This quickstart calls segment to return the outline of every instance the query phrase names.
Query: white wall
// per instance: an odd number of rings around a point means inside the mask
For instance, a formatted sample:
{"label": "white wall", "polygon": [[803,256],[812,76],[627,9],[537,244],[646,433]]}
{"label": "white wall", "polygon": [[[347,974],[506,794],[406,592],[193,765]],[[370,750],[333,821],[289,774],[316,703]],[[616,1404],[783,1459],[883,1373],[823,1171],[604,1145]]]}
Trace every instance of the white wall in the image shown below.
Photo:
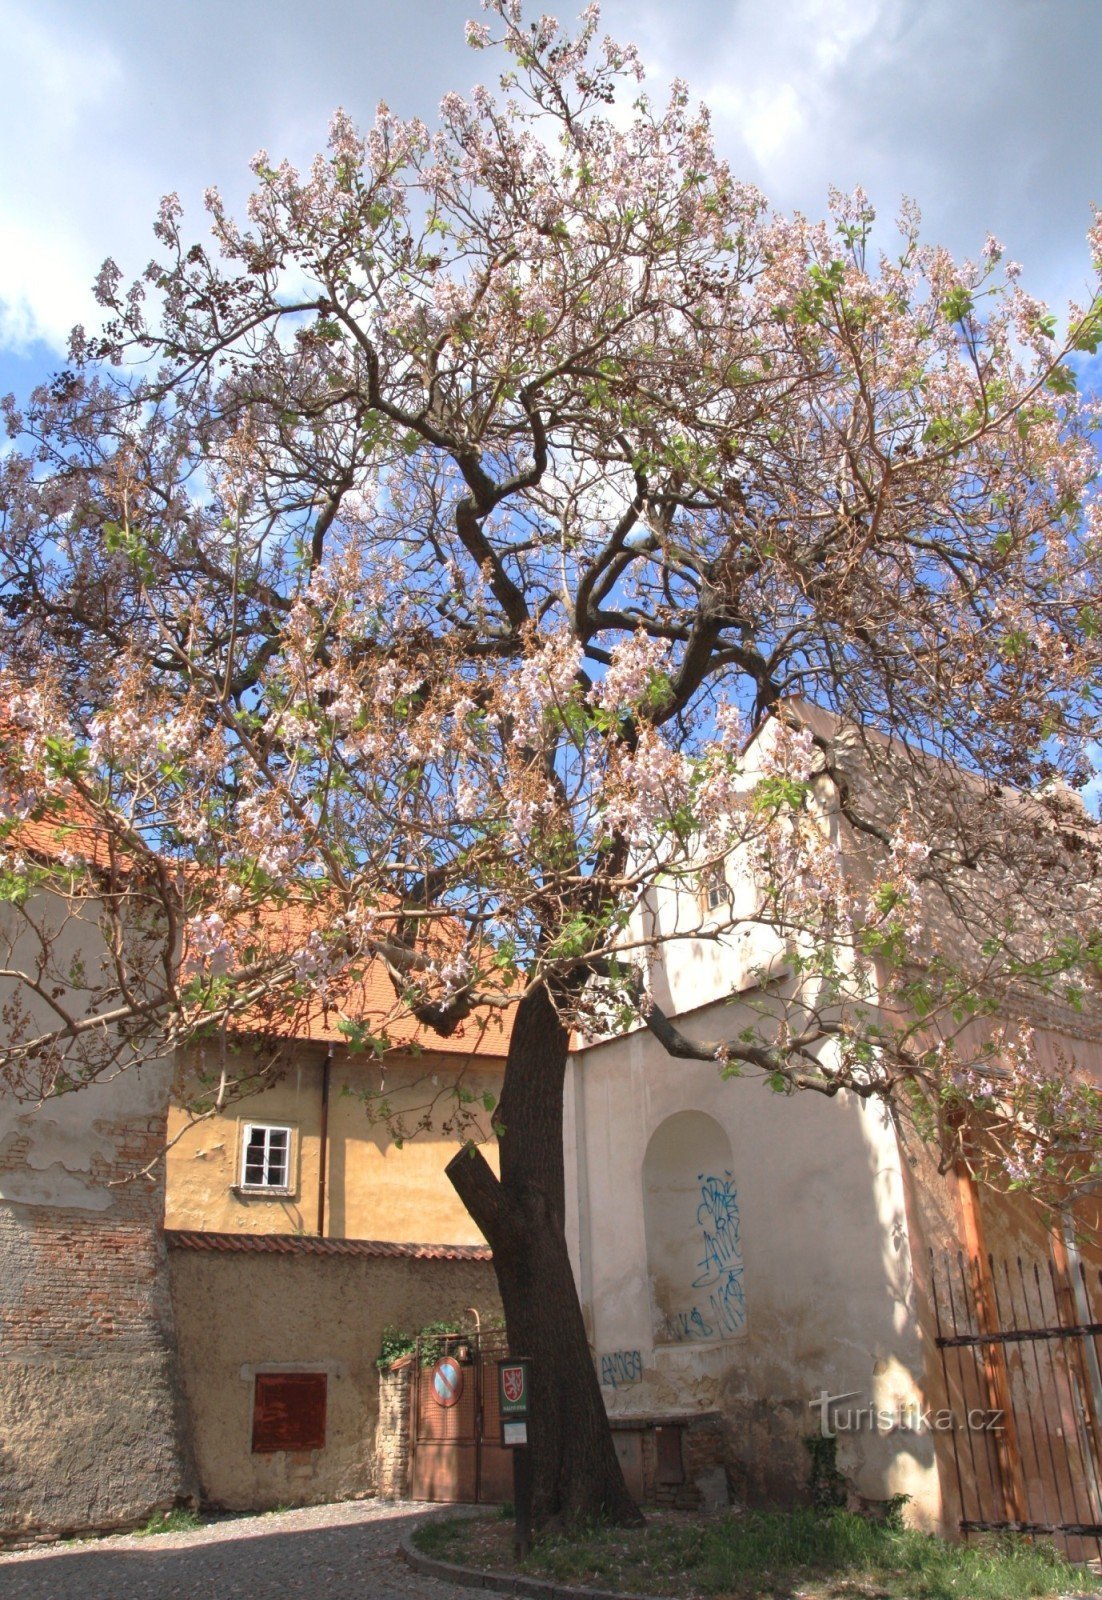
{"label": "white wall", "polygon": [[[818,1431],[818,1412],[808,1405],[821,1392],[856,1392],[848,1406],[907,1407],[921,1402],[923,1366],[916,1323],[900,1157],[895,1135],[881,1108],[844,1097],[831,1101],[813,1094],[775,1095],[758,1079],[721,1080],[717,1066],[669,1059],[648,1033],[638,1033],[589,1048],[571,1062],[566,1129],[568,1170],[577,1169],[567,1217],[571,1247],[609,1411],[615,1414],[668,1413],[720,1407],[730,1424],[735,1450],[745,1454],[748,1491],[785,1499],[784,1485],[807,1473],[803,1437]],[[666,1120],[690,1110],[714,1119],[730,1141],[732,1194],[737,1208],[745,1321],[722,1335],[702,1290],[700,1324],[683,1324],[684,1338],[663,1336],[661,1276],[665,1265],[683,1280],[686,1260],[664,1239],[648,1265],[644,1164],[649,1143]],[[863,1426],[839,1436],[838,1461],[857,1491],[874,1499],[907,1492],[924,1522],[938,1519],[939,1499],[931,1437],[910,1432],[879,1433]],[[685,1031],[704,1039],[737,1032],[753,1015],[741,1001],[681,1019]],[[685,1197],[686,1249],[708,1254],[703,1221]]]}

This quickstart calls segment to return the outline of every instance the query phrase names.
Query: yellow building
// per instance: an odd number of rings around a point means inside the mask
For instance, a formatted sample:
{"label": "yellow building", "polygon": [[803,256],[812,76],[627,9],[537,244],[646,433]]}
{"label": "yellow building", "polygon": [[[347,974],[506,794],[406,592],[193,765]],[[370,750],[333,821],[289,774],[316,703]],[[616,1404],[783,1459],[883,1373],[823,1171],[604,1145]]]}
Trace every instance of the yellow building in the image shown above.
{"label": "yellow building", "polygon": [[[500,1090],[508,1042],[508,1022],[495,1015],[472,1016],[445,1039],[402,1018],[387,1025],[396,1046],[382,1058],[350,1051],[336,1012],[316,1010],[297,1025],[297,1036],[265,1050],[241,1041],[224,1062],[217,1045],[192,1049],[180,1062],[175,1103],[169,1114],[165,1226],[172,1230],[251,1234],[287,1234],[409,1243],[472,1245],[483,1242],[443,1170],[465,1138],[486,1139],[486,1156],[496,1164],[497,1152],[489,1123]],[[355,996],[342,996],[341,1012],[369,1025],[394,1007],[383,972],[369,971]],[[226,1066],[228,1081],[262,1086],[229,1099],[223,1111],[196,1119],[193,1110]]]}
{"label": "yellow building", "polygon": [[[306,1014],[287,1038],[264,1044],[248,1038],[193,1047],[178,1063],[175,1102],[169,1111],[165,1225],[183,1392],[202,1499],[237,1510],[313,1502],[376,1493],[386,1476],[375,1451],[380,1387],[375,1365],[388,1326],[411,1336],[428,1323],[501,1317],[488,1251],[443,1171],[465,1138],[490,1135],[484,1150],[496,1165],[497,1149],[490,1125],[504,1070],[509,1024],[495,1015],[473,1016],[444,1039],[392,1015],[394,995],[379,970],[368,973],[358,994],[342,994],[340,1011]],[[350,1050],[338,1024],[350,1015],[378,1032],[383,1016],[396,1047],[382,1058]],[[282,1385],[277,1413],[286,1436],[273,1443],[261,1437],[266,1389]],[[190,1110],[216,1089],[224,1070],[231,1092],[222,1111],[197,1119]]]}

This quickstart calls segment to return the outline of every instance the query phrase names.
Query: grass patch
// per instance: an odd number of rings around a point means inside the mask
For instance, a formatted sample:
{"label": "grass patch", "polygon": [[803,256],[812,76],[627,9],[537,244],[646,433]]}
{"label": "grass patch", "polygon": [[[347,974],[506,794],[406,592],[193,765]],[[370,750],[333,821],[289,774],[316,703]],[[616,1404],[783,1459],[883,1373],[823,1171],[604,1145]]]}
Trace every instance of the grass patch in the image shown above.
{"label": "grass patch", "polygon": [[[1012,1537],[956,1545],[916,1531],[880,1525],[838,1509],[828,1511],[802,1510],[791,1513],[751,1513],[714,1519],[654,1514],[644,1530],[597,1528],[575,1534],[543,1535],[517,1570],[562,1582],[680,1597],[721,1595],[736,1600],[780,1600],[798,1591],[802,1600],[872,1600],[1030,1600],[1058,1595],[1096,1595],[1099,1583],[1092,1574],[1065,1561],[1052,1546]],[[415,1534],[415,1542],[428,1556],[479,1566],[512,1568],[512,1530],[499,1520],[464,1518],[428,1524]]]}
{"label": "grass patch", "polygon": [[468,1541],[463,1538],[464,1530],[472,1520],[464,1517],[430,1522],[415,1531],[412,1541],[422,1553],[433,1559],[462,1562],[469,1553]]}
{"label": "grass patch", "polygon": [[143,1527],[135,1530],[135,1536],[142,1537],[164,1534],[194,1531],[203,1526],[202,1518],[194,1509],[178,1507],[164,1513],[155,1513]]}

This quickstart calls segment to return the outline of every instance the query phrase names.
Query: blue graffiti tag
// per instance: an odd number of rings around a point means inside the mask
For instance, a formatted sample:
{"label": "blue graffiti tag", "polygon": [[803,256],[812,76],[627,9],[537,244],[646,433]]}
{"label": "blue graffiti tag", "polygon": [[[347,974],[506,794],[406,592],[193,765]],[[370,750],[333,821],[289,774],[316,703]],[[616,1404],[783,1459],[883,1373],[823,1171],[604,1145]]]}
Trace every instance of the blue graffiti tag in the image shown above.
{"label": "blue graffiti tag", "polygon": [[740,1218],[736,1191],[729,1171],[722,1178],[704,1174],[699,1175],[701,1199],[696,1219],[702,1231],[703,1251],[698,1266],[701,1274],[693,1281],[693,1289],[708,1289],[710,1314],[722,1336],[738,1332],[746,1322]]}
{"label": "blue graffiti tag", "polygon": [[622,1385],[641,1382],[643,1377],[643,1365],[640,1351],[636,1349],[608,1352],[600,1356],[600,1384],[616,1388]]}
{"label": "blue graffiti tag", "polygon": [[704,1317],[699,1308],[694,1306],[691,1311],[667,1313],[663,1319],[663,1330],[666,1336],[675,1342],[683,1342],[695,1339],[709,1339],[714,1337],[714,1330]]}

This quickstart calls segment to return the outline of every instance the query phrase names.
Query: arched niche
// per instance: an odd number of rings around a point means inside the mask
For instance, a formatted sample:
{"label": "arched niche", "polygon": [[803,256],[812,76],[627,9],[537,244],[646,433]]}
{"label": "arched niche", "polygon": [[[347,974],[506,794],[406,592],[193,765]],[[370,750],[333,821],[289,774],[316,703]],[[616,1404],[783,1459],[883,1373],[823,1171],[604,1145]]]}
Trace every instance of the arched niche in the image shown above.
{"label": "arched niche", "polygon": [[643,1200],[648,1263],[656,1345],[735,1339],[745,1332],[746,1317],[741,1226],[730,1142],[720,1123],[697,1110],[675,1113],[660,1124],[649,1141],[643,1164]]}

